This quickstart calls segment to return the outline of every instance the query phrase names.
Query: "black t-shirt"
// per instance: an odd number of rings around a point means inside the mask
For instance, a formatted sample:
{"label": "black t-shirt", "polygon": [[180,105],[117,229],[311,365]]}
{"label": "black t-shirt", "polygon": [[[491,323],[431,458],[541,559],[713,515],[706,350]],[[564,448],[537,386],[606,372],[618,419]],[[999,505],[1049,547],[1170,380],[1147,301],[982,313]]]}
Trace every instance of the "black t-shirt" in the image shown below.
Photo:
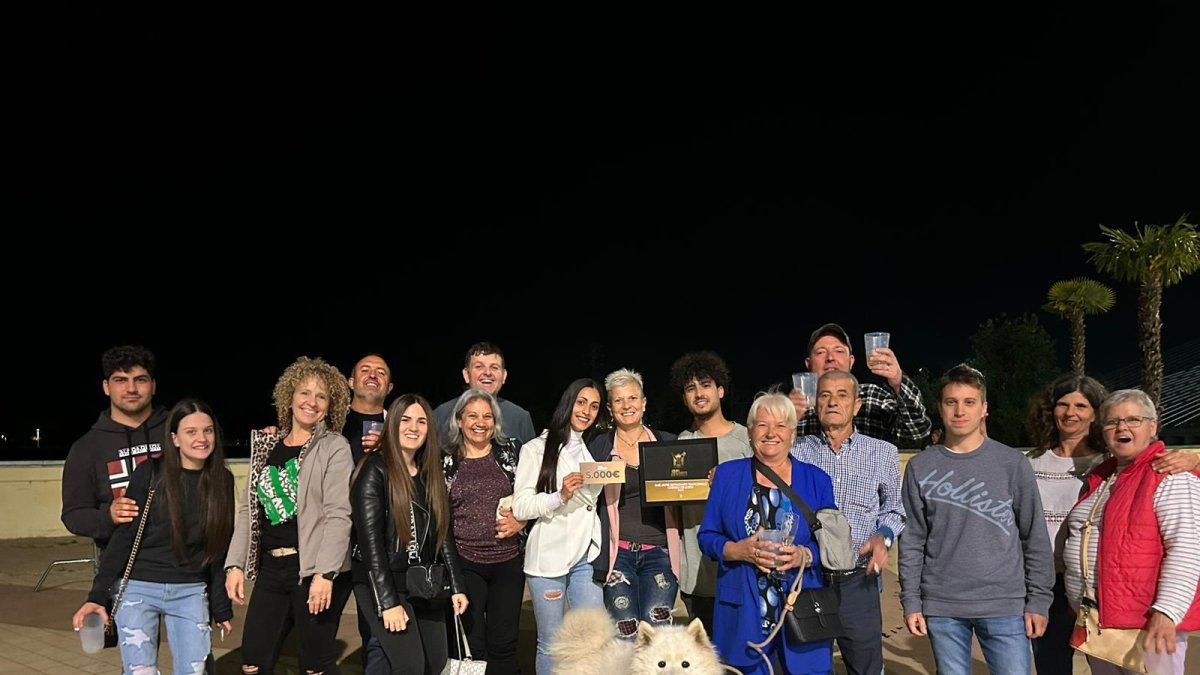
{"label": "black t-shirt", "polygon": [[261,546],[264,551],[276,548],[298,548],[298,531],[296,515],[298,484],[298,457],[302,446],[288,446],[281,439],[273,449],[254,487],[260,504]]}
{"label": "black t-shirt", "polygon": [[347,412],[347,417],[341,433],[349,442],[352,453],[353,461],[356,467],[364,454],[362,442],[362,438],[365,434],[365,422],[374,422],[383,423],[385,419],[384,412],[369,414],[361,413],[352,409]]}

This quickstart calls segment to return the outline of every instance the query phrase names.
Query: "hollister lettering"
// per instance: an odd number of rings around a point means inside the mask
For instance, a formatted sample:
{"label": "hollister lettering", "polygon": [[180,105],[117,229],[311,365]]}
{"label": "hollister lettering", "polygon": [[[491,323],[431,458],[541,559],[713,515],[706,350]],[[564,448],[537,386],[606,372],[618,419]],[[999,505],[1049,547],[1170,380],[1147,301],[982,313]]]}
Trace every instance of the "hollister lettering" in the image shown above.
{"label": "hollister lettering", "polygon": [[921,493],[926,500],[945,504],[966,510],[1001,529],[1006,535],[1010,534],[1015,521],[1011,497],[1001,501],[988,497],[989,493],[984,482],[969,477],[956,484],[952,481],[955,471],[947,470],[941,477],[937,476],[938,471],[934,470],[919,481]]}

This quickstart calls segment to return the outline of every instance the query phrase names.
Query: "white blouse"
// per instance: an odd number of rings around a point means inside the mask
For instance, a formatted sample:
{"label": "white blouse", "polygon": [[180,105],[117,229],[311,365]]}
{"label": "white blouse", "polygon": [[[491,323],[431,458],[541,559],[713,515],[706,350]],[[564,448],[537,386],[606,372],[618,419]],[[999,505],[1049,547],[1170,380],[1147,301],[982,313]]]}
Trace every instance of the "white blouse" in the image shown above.
{"label": "white blouse", "polygon": [[595,504],[604,485],[582,485],[565,504],[559,492],[565,476],[580,469],[580,463],[594,461],[579,433],[572,431],[559,453],[554,492],[538,492],[536,487],[542,464],[547,436],[546,432],[522,446],[514,482],[513,515],[519,520],[534,520],[526,545],[524,571],[528,576],[557,577],[566,575],[580,561],[591,562],[599,555],[601,543],[600,523]]}

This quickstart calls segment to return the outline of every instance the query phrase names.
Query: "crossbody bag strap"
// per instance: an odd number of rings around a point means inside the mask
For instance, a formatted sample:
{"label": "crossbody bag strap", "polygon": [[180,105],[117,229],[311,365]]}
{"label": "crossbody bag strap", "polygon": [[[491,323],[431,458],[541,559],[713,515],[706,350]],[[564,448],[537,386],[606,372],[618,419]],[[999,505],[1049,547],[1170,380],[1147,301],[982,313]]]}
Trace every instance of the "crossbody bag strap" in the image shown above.
{"label": "crossbody bag strap", "polygon": [[1080,553],[1081,571],[1084,587],[1084,597],[1095,602],[1094,586],[1089,571],[1088,555],[1090,540],[1094,526],[1093,522],[1098,509],[1111,482],[1115,478],[1115,474],[1104,481],[1098,493],[1083,527]]}
{"label": "crossbody bag strap", "polygon": [[142,511],[134,541],[131,550],[123,575],[113,602],[113,612],[109,615],[105,630],[111,633],[110,627],[115,628],[115,614],[119,607],[134,564],[149,513],[151,504],[155,493],[155,488],[151,487]]}
{"label": "crossbody bag strap", "polygon": [[789,499],[794,505],[800,508],[808,523],[811,531],[814,535],[822,526],[815,514],[806,502],[798,496],[791,486],[785,482],[771,469],[754,457],[753,462],[753,468],[773,482]]}

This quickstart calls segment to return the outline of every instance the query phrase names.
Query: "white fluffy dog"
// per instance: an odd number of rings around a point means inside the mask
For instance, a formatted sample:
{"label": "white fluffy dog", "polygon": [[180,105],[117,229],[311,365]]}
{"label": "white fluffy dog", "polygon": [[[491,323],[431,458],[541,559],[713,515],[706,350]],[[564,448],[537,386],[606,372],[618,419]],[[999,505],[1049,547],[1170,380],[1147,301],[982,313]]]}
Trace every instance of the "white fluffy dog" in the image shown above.
{"label": "white fluffy dog", "polygon": [[654,626],[641,621],[635,640],[617,638],[615,630],[615,622],[603,608],[584,608],[567,613],[550,649],[554,675],[719,675],[725,672],[700,621],[695,619],[687,626]]}

